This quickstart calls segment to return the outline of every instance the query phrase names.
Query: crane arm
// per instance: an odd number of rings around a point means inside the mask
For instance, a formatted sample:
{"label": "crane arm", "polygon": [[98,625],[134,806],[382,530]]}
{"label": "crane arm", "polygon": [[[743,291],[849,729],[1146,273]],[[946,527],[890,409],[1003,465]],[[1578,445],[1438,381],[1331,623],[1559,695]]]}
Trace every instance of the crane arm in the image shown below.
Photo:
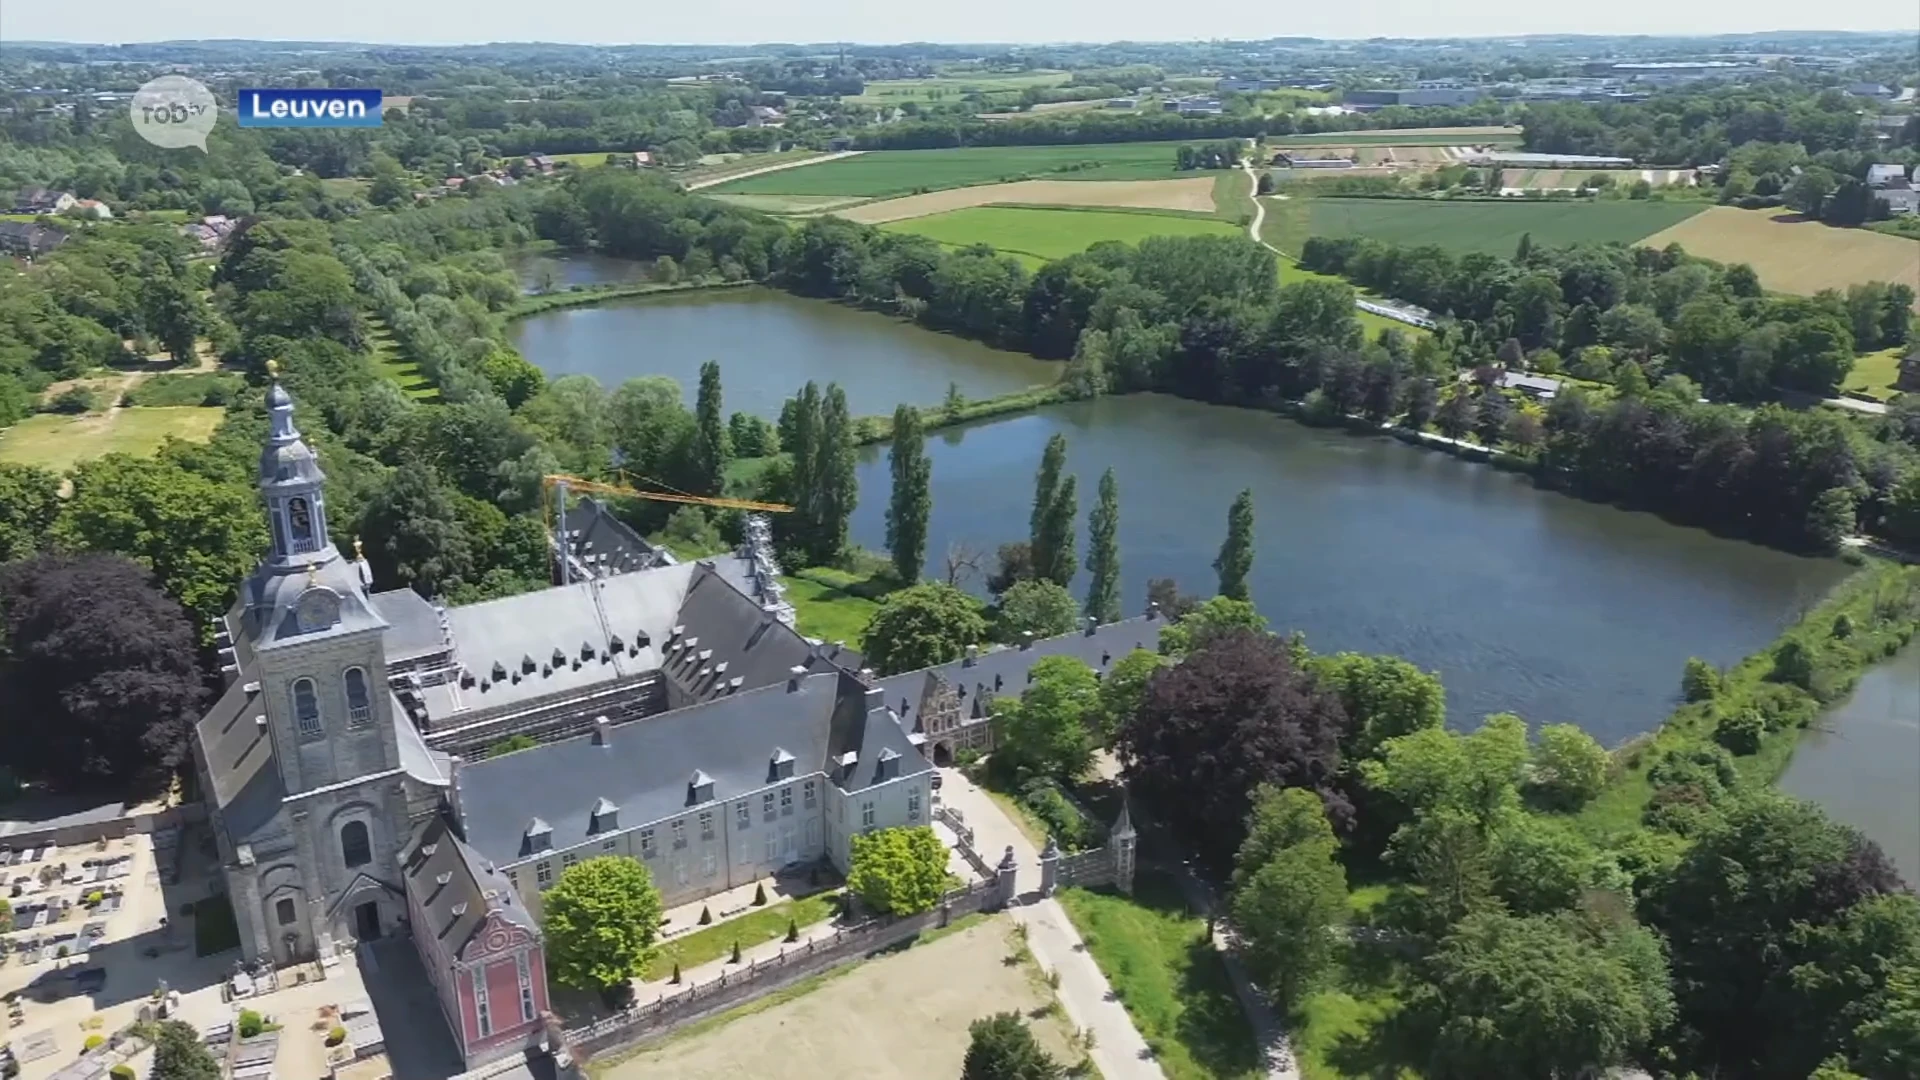
{"label": "crane arm", "polygon": [[656,501],[775,513],[790,512],[795,508],[789,505],[718,497],[703,497],[677,493],[642,491],[627,486],[610,484],[562,474],[551,474],[542,477],[543,486],[549,490],[561,484],[572,490],[585,491]]}

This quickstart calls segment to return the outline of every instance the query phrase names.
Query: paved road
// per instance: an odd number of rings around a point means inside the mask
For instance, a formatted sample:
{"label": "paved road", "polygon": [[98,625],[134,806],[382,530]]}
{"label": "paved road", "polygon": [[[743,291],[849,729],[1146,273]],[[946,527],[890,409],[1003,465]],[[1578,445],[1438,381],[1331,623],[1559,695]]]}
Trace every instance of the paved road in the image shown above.
{"label": "paved road", "polygon": [[[1081,938],[1058,901],[1029,892],[1012,909],[1013,918],[1027,929],[1027,946],[1043,968],[1060,974],[1059,998],[1070,1021],[1078,1029],[1092,1029],[1096,1038],[1090,1055],[1105,1080],[1163,1080],[1165,1075],[1091,956]],[[1018,867],[1016,887],[1021,890],[1037,889],[1039,878],[1038,852],[991,799],[955,770],[943,769],[941,797],[945,805],[960,812],[974,832],[978,850],[992,863],[1011,845]]]}
{"label": "paved road", "polygon": [[847,150],[808,158],[777,163],[750,170],[693,182],[686,185],[688,191],[698,190],[738,180],[784,170],[813,165],[858,155],[865,152],[857,150]]}
{"label": "paved road", "polygon": [[1825,404],[1848,409],[1871,415],[1885,415],[1889,409],[1884,402],[1866,401],[1843,397],[1823,399]]}

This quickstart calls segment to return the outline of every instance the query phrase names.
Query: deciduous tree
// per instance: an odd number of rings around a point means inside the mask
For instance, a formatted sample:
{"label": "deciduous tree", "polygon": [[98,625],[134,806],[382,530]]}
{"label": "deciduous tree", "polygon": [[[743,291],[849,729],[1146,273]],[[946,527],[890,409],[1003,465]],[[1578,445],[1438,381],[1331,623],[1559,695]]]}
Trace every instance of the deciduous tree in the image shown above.
{"label": "deciduous tree", "polygon": [[1118,620],[1121,616],[1119,567],[1117,483],[1110,466],[1103,474],[1099,483],[1097,501],[1089,517],[1089,550],[1086,564],[1090,577],[1085,610],[1086,614],[1104,624]]}
{"label": "deciduous tree", "polygon": [[0,462],[0,563],[26,558],[44,545],[61,506],[59,495],[60,480],[55,474],[41,468],[9,462]]}
{"label": "deciduous tree", "polygon": [[972,1022],[969,1028],[970,1040],[963,1063],[962,1080],[1060,1080],[1067,1074],[1039,1045],[1019,1012],[1003,1012]]}
{"label": "deciduous tree", "polygon": [[1019,644],[1029,632],[1036,638],[1052,637],[1072,632],[1079,623],[1079,608],[1071,593],[1051,580],[1039,579],[1016,582],[1000,598],[997,626],[1001,640]]}
{"label": "deciduous tree", "polygon": [[645,864],[626,856],[599,856],[569,866],[542,896],[542,923],[548,967],[556,982],[578,989],[605,992],[619,988],[638,975],[653,952],[664,907]]}
{"label": "deciduous tree", "polygon": [[1266,634],[1268,624],[1251,603],[1222,596],[1217,596],[1198,604],[1176,622],[1162,629],[1159,641],[1160,653],[1177,658],[1205,647],[1216,639],[1236,631]]}
{"label": "deciduous tree", "polygon": [[1100,684],[1087,664],[1071,656],[1050,656],[1039,659],[1030,670],[1030,679],[1016,702],[1001,706],[1001,739],[996,742],[996,757],[1003,752],[1024,774],[1045,776],[1069,782],[1083,773],[1092,761],[1093,742],[1089,730],[1089,719],[1098,714]]}
{"label": "deciduous tree", "polygon": [[1294,1003],[1330,964],[1337,940],[1335,935],[1347,912],[1346,874],[1337,859],[1338,845],[1319,796],[1306,788],[1281,789],[1264,785],[1254,791],[1246,838],[1235,861],[1231,909],[1255,979],[1281,1002]]}
{"label": "deciduous tree", "polygon": [[1250,490],[1241,490],[1229,510],[1227,534],[1213,565],[1218,575],[1218,596],[1240,601],[1249,601],[1248,576],[1252,568],[1254,555],[1253,542],[1254,515]]}
{"label": "deciduous tree", "polygon": [[852,836],[848,887],[874,910],[885,914],[908,915],[931,910],[946,890],[948,849],[929,826],[888,828]]}
{"label": "deciduous tree", "polygon": [[985,641],[988,627],[974,598],[945,583],[923,583],[891,593],[885,598],[864,632],[861,645],[863,655],[880,673],[889,674],[920,669],[958,659],[967,647]]}
{"label": "deciduous tree", "polygon": [[1343,814],[1346,804],[1331,788],[1339,763],[1338,744],[1347,721],[1337,699],[1297,664],[1287,643],[1271,636],[1242,631],[1223,634],[1149,680],[1142,705],[1121,730],[1116,745],[1134,789],[1164,817],[1186,847],[1217,869],[1227,869],[1242,839],[1252,791],[1261,783],[1317,789],[1329,802],[1330,811]]}
{"label": "deciduous tree", "polygon": [[696,434],[693,444],[693,470],[699,485],[693,489],[696,494],[717,495],[723,492],[726,468],[733,455],[722,400],[721,370],[717,362],[709,360],[701,365],[695,409]]}
{"label": "deciduous tree", "polygon": [[1564,809],[1577,809],[1599,795],[1606,785],[1612,763],[1610,754],[1590,735],[1573,724],[1545,725],[1541,730],[1533,754],[1533,769],[1527,785],[1547,798],[1553,804]]}
{"label": "deciduous tree", "polygon": [[135,798],[151,792],[184,757],[188,727],[198,719],[205,697],[196,662],[196,635],[181,605],[160,591],[147,569],[118,555],[47,555],[0,565],[0,672],[0,743],[6,746],[6,764],[26,778],[44,780],[60,788]]}
{"label": "deciduous tree", "polygon": [[893,436],[889,459],[892,477],[891,495],[886,514],[886,540],[896,576],[905,585],[919,581],[925,561],[931,502],[930,479],[931,464],[925,453],[923,425],[918,409],[904,404],[897,408],[893,420]]}
{"label": "deciduous tree", "polygon": [[1163,657],[1147,649],[1135,649],[1113,661],[1100,682],[1100,704],[1097,736],[1101,745],[1109,745],[1120,730],[1137,712],[1144,697],[1148,680],[1168,662]]}

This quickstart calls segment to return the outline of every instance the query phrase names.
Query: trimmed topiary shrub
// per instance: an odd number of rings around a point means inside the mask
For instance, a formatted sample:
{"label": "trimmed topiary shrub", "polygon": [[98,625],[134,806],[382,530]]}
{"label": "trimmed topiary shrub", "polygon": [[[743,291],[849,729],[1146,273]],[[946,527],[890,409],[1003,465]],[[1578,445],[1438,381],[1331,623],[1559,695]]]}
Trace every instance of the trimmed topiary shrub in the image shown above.
{"label": "trimmed topiary shrub", "polygon": [[344,1026],[335,1025],[328,1031],[325,1041],[326,1046],[337,1046],[345,1042],[348,1033]]}

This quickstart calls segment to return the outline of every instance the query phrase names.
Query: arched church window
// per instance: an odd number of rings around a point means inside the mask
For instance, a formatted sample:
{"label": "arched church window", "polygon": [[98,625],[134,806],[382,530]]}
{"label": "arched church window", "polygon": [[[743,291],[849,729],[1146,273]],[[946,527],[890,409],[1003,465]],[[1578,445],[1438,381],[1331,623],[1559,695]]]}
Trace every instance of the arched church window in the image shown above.
{"label": "arched church window", "polygon": [[293,552],[306,552],[315,550],[314,531],[311,506],[305,497],[294,497],[288,501],[288,521],[293,540]]}
{"label": "arched church window", "polygon": [[344,674],[344,683],[349,715],[349,726],[365,726],[371,722],[372,713],[366,673],[361,667],[347,668]]}
{"label": "arched church window", "polygon": [[279,925],[286,926],[293,924],[296,918],[295,902],[290,898],[282,898],[276,902],[276,917]]}
{"label": "arched church window", "polygon": [[340,833],[343,862],[349,868],[367,864],[371,861],[370,840],[367,826],[361,821],[350,821],[343,826]]}
{"label": "arched church window", "polygon": [[293,682],[291,691],[297,731],[304,738],[320,737],[323,733],[315,685],[311,679],[303,678]]}

